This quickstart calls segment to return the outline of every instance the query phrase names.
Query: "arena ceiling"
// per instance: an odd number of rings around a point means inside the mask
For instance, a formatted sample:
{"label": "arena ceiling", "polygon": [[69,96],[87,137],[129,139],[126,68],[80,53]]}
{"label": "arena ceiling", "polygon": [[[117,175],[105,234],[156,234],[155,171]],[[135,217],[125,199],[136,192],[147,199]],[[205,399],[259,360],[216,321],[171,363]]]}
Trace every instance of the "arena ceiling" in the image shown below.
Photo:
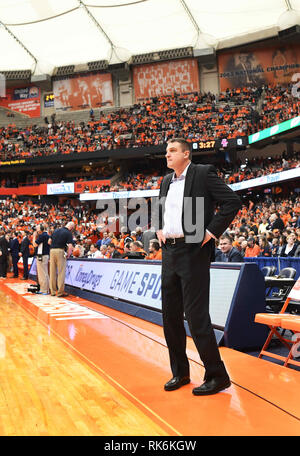
{"label": "arena ceiling", "polygon": [[101,60],[105,60],[112,64],[129,61],[132,56],[157,51],[188,47],[199,49],[213,48],[218,49],[271,37],[276,36],[278,31],[300,23],[300,0],[83,0],[0,0],[0,71],[31,69],[33,74],[52,74],[55,67]]}

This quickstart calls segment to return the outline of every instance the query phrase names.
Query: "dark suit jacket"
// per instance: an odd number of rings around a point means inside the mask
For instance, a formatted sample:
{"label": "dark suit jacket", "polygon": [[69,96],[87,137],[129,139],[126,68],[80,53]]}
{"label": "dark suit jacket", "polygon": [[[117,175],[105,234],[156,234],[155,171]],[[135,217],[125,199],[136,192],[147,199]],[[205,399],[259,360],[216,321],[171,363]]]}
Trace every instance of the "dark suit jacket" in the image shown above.
{"label": "dark suit jacket", "polygon": [[[191,163],[186,173],[184,192],[184,200],[182,216],[182,223],[184,235],[189,237],[189,242],[194,243],[202,242],[205,234],[206,229],[218,239],[228,227],[241,207],[241,201],[235,192],[218,177],[215,167],[211,165],[198,165]],[[164,177],[160,189],[158,211],[153,225],[158,229],[162,229],[164,212],[165,201],[173,174],[173,172]],[[203,228],[201,237],[197,236],[193,239],[193,231],[188,232],[184,222],[186,213],[188,218],[192,218],[193,224],[196,221],[202,223],[201,217],[203,216]],[[203,197],[204,206],[203,210],[203,214],[199,213],[202,211],[201,207],[197,209],[196,202],[196,197]],[[215,212],[217,203],[219,211]],[[194,228],[194,235],[196,230]]]}
{"label": "dark suit jacket", "polygon": [[10,241],[10,251],[12,256],[18,256],[19,254],[19,242],[17,238],[15,238]]}
{"label": "dark suit jacket", "polygon": [[29,248],[30,242],[27,236],[25,236],[22,241],[20,247],[20,252],[21,252],[23,256],[29,256],[30,252],[29,253]]}
{"label": "dark suit jacket", "polygon": [[232,247],[232,248],[230,251],[227,260],[225,253],[224,255],[220,249],[216,249],[215,260],[217,262],[244,262],[244,258],[236,248]]}
{"label": "dark suit jacket", "polygon": [[0,249],[2,252],[3,256],[7,256],[9,252],[9,243],[6,239],[5,236],[1,236],[3,237],[0,237]]}

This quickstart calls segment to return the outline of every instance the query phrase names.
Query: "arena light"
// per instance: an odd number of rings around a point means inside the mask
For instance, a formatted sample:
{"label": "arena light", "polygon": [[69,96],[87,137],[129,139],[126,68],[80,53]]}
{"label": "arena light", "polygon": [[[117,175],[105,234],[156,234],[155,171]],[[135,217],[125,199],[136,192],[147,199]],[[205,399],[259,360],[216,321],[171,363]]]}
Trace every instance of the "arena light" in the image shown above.
{"label": "arena light", "polygon": [[144,54],[134,55],[131,60],[131,64],[141,64],[154,62],[161,61],[178,59],[182,58],[193,57],[193,47],[188,47],[186,48],[172,49]]}
{"label": "arena light", "polygon": [[2,71],[1,73],[5,78],[7,80],[26,80],[26,79],[30,80],[31,76],[31,70],[15,70],[11,71]]}
{"label": "arena light", "polygon": [[248,137],[249,145],[257,142],[274,136],[300,126],[300,116],[298,116],[281,123],[268,128],[264,130],[259,131],[253,134]]}

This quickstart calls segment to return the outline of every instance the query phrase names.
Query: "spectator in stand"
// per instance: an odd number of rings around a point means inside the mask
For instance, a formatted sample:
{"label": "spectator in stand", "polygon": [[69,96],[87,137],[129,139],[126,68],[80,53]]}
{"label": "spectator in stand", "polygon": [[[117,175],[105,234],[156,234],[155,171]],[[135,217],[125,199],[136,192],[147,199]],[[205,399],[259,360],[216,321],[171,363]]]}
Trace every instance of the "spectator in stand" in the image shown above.
{"label": "spectator in stand", "polygon": [[141,227],[136,227],[136,231],[135,229],[136,235],[136,240],[142,242],[143,244],[143,232]]}
{"label": "spectator in stand", "polygon": [[133,241],[131,245],[131,252],[137,253],[143,258],[144,258],[148,255],[147,254],[143,248],[143,244],[139,241]]}
{"label": "spectator in stand", "polygon": [[101,258],[101,254],[99,250],[98,249],[95,244],[91,244],[90,249],[87,254],[87,257],[90,258]]}
{"label": "spectator in stand", "polygon": [[279,239],[275,237],[275,238],[272,239],[271,248],[271,254],[273,257],[278,256],[279,244]]}
{"label": "spectator in stand", "polygon": [[271,255],[271,250],[270,245],[265,236],[261,236],[259,239],[259,244],[258,244],[260,248],[260,252],[259,256],[266,257],[270,257]]}
{"label": "spectator in stand", "polygon": [[269,224],[267,218],[263,216],[261,219],[261,223],[259,225],[258,230],[258,234],[265,234],[267,232],[267,228]]}
{"label": "spectator in stand", "polygon": [[248,246],[248,244],[247,240],[243,240],[241,243],[241,245],[240,252],[244,259],[245,255],[246,249]]}
{"label": "spectator in stand", "polygon": [[298,245],[296,241],[295,243],[295,237],[293,234],[289,234],[286,239],[286,243],[281,247],[280,248],[278,253],[280,257],[294,257],[297,250]]}
{"label": "spectator in stand", "polygon": [[239,250],[232,246],[232,239],[229,235],[225,234],[219,238],[219,245],[217,249],[216,248],[215,261],[218,262],[242,262],[245,260],[239,251]]}
{"label": "spectator in stand", "polygon": [[124,252],[122,256],[125,260],[127,257],[129,253],[130,255],[131,249],[132,242],[126,242],[124,245]]}
{"label": "spectator in stand", "polygon": [[260,256],[260,247],[255,243],[255,239],[253,237],[249,237],[247,241],[247,247],[245,251],[245,257],[256,257]]}
{"label": "spectator in stand", "polygon": [[274,213],[270,215],[268,229],[272,231],[276,229],[280,230],[281,232],[284,228],[284,223],[281,218],[280,218],[278,213]]}
{"label": "spectator in stand", "polygon": [[145,259],[150,260],[161,260],[162,258],[162,251],[160,247],[159,242],[157,239],[151,239],[149,245],[149,255],[147,255]]}
{"label": "spectator in stand", "polygon": [[107,248],[108,258],[112,258],[114,259],[121,258],[121,254],[120,253],[117,249],[115,244],[111,242],[107,245]]}
{"label": "spectator in stand", "polygon": [[100,258],[104,259],[109,258],[109,254],[107,250],[107,245],[101,245],[100,250],[99,258]]}

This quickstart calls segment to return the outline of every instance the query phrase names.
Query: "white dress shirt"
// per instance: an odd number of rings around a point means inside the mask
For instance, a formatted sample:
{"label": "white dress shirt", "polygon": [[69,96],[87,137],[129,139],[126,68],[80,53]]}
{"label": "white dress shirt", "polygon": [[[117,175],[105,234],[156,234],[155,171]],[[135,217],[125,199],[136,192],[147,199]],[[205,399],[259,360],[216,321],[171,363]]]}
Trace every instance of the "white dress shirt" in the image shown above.
{"label": "white dress shirt", "polygon": [[190,163],[189,163],[184,170],[181,175],[177,178],[175,176],[175,172],[174,172],[167,195],[165,203],[164,220],[163,234],[167,238],[173,238],[184,237],[183,227],[182,226],[182,217],[183,201],[185,181],[186,174]]}
{"label": "white dress shirt", "polygon": [[[184,237],[184,234],[182,224],[182,215],[185,180],[186,175],[190,162],[184,170],[180,176],[176,178],[174,171],[170,184],[165,203],[164,219],[163,234],[166,238],[175,238]],[[213,234],[206,230],[206,231],[212,238],[217,239]]]}

